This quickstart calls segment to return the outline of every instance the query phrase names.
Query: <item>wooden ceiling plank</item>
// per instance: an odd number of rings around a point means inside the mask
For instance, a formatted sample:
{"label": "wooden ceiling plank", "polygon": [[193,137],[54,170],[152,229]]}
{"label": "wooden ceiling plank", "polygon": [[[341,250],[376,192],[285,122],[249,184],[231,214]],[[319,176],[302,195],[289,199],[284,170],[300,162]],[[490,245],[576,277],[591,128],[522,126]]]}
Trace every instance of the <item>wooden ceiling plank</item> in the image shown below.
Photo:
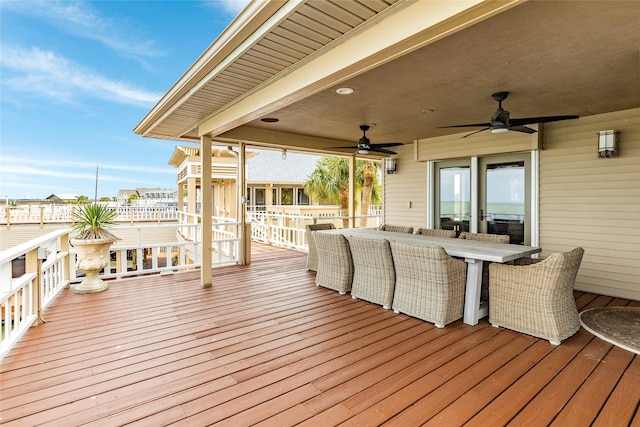
{"label": "wooden ceiling plank", "polygon": [[251,76],[263,81],[273,76],[273,73],[265,70],[255,64],[240,63],[239,61],[236,61],[227,71],[235,73],[239,73],[241,72],[246,75]]}
{"label": "wooden ceiling plank", "polygon": [[245,55],[248,60],[261,64],[262,64],[266,67],[270,67],[278,72],[286,68],[292,64],[282,60],[278,58],[271,57],[267,55],[263,52],[259,50],[254,49]]}
{"label": "wooden ceiling plank", "polygon": [[280,26],[288,30],[301,35],[315,41],[321,45],[326,45],[334,39],[326,35],[304,26],[299,23],[294,21],[290,19],[282,23]]}
{"label": "wooden ceiling plank", "polygon": [[314,50],[314,51],[324,46],[325,45],[298,33],[285,28],[281,28],[275,29],[272,33],[293,41],[298,44],[302,45]]}
{"label": "wooden ceiling plank", "polygon": [[[359,16],[352,13],[341,6],[342,3],[349,3],[347,2],[341,2],[337,4],[329,2],[322,3],[322,12],[335,19],[345,23],[351,27],[354,28],[361,24],[361,23],[365,22],[365,19]],[[313,3],[309,4],[313,7]]]}
{"label": "wooden ceiling plank", "polygon": [[286,22],[291,22],[314,31],[327,37],[334,40],[344,34],[344,33],[337,30],[318,21],[300,13],[294,13]]}
{"label": "wooden ceiling plank", "polygon": [[329,15],[324,12],[312,7],[307,3],[298,10],[298,13],[314,20],[337,31],[341,34],[344,34],[354,28],[350,25]]}
{"label": "wooden ceiling plank", "polygon": [[278,51],[266,45],[260,43],[253,47],[252,52],[258,52],[263,55],[270,57],[284,64],[286,64],[285,68],[294,64],[297,60],[296,58],[283,52]]}
{"label": "wooden ceiling plank", "polygon": [[[374,16],[386,7],[389,5],[385,5],[385,7],[380,8],[380,3],[374,5],[373,2],[367,1],[366,2],[352,1],[347,2],[339,0],[329,0],[331,3],[336,4],[340,7],[343,8],[351,13],[364,19],[368,19]],[[377,6],[379,10],[375,10],[372,6]]]}
{"label": "wooden ceiling plank", "polygon": [[297,52],[301,53],[303,58],[313,53],[314,50],[297,42],[296,40],[292,40],[275,33],[273,32],[266,36],[264,40],[268,40],[277,44],[282,48],[287,48]]}
{"label": "wooden ceiling plank", "polygon": [[288,48],[289,47],[279,45],[278,43],[265,37],[265,38],[260,41],[260,45],[267,47],[275,52],[279,52],[290,57],[296,58],[294,62],[298,61],[309,55],[296,50]]}

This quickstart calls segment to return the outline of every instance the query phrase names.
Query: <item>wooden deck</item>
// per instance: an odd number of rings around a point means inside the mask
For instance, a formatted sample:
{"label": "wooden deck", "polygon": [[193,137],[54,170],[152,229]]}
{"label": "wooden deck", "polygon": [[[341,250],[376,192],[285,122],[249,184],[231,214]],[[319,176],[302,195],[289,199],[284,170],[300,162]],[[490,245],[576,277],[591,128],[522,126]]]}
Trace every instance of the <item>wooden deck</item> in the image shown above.
{"label": "wooden deck", "polygon": [[[155,426],[171,424],[190,426],[218,424],[234,426],[253,425],[394,425],[492,426],[505,425],[609,426],[640,425],[640,357],[594,337],[583,329],[558,347],[526,335],[489,326],[485,318],[474,328],[457,321],[440,330],[425,322],[314,286],[315,273],[305,271],[305,254],[254,245],[253,262],[249,267],[233,266],[214,269],[214,288],[200,289],[198,272],[114,281],[106,293],[80,296],[67,289],[44,315],[47,323],[31,329],[0,366],[0,425],[109,426],[128,424]],[[576,292],[578,309],[610,305],[640,305],[636,302]]]}

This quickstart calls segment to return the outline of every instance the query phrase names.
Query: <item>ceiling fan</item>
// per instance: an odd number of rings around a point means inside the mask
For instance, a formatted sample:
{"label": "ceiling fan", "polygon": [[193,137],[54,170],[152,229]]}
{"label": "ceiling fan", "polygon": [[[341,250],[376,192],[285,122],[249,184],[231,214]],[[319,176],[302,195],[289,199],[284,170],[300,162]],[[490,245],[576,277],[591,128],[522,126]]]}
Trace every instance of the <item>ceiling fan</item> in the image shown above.
{"label": "ceiling fan", "polygon": [[578,115],[547,116],[541,117],[533,117],[514,119],[510,119],[510,112],[503,109],[502,103],[510,93],[505,91],[492,94],[492,98],[499,103],[498,109],[493,113],[489,122],[485,123],[468,124],[447,126],[441,128],[470,127],[478,127],[482,126],[485,128],[473,132],[463,137],[464,138],[483,131],[490,129],[493,134],[507,133],[509,130],[531,134],[537,131],[524,125],[539,123],[543,123],[580,118]]}
{"label": "ceiling fan", "polygon": [[385,147],[390,147],[402,145],[404,144],[399,142],[393,143],[382,143],[372,144],[369,139],[366,135],[366,131],[370,129],[370,125],[361,125],[359,126],[363,133],[363,136],[359,140],[357,146],[337,147],[335,148],[356,148],[358,154],[367,154],[370,152],[376,152],[393,155],[397,154],[396,152],[389,150],[385,149]]}

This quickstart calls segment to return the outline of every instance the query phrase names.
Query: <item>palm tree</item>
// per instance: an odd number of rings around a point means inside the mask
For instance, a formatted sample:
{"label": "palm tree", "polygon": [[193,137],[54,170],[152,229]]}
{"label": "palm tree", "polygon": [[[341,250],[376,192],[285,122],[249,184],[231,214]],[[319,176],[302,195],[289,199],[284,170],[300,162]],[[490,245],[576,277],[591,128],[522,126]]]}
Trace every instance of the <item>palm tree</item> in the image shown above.
{"label": "palm tree", "polygon": [[[314,199],[322,203],[334,203],[339,205],[343,213],[348,211],[349,201],[349,160],[345,158],[324,157],[319,162],[305,184],[305,192]],[[380,185],[378,181],[377,164],[367,161],[357,160],[356,165],[355,187],[356,195],[356,205],[361,204],[361,214],[367,215],[370,203],[379,203],[381,197]],[[343,227],[348,228],[348,219],[343,219]],[[361,224],[366,227],[366,217]]]}
{"label": "palm tree", "polygon": [[[378,205],[381,201],[381,197],[380,184],[378,180],[379,163],[364,161],[357,161],[363,163],[361,168],[362,172],[362,191],[361,214],[364,218],[361,218],[361,226],[366,228],[368,221],[367,215],[369,214],[369,209],[371,202]],[[356,178],[359,182],[358,173],[358,164],[356,164]]]}

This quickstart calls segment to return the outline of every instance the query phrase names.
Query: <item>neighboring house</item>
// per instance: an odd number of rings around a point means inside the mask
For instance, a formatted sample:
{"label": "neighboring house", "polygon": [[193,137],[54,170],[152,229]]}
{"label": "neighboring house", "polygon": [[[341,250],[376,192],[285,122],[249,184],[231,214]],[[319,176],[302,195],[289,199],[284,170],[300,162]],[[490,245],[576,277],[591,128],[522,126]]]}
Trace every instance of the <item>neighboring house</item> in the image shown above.
{"label": "neighboring house", "polygon": [[[252,150],[247,152],[246,172],[247,192],[246,206],[248,210],[271,210],[275,206],[308,206],[314,204],[304,192],[304,183],[313,171],[320,156],[270,150]],[[235,217],[237,209],[236,187],[237,167],[237,153],[229,151],[226,147],[214,147],[212,154],[212,173],[211,178],[213,197],[213,215],[223,217]],[[198,207],[201,202],[200,161],[200,147],[177,146],[168,163],[178,169],[177,176],[178,187],[187,203],[186,213],[200,213]]]}
{"label": "neighboring house", "polygon": [[116,195],[117,202],[119,205],[123,205],[124,206],[128,204],[131,197],[134,196],[139,197],[139,196],[136,190],[119,190],[117,196]]}
{"label": "neighboring house", "polygon": [[139,197],[138,202],[139,205],[157,205],[177,203],[177,194],[178,194],[176,190],[155,188],[151,189],[143,188],[137,188],[136,191]]}
{"label": "neighboring house", "polygon": [[129,204],[132,196],[136,199],[134,205],[139,206],[151,206],[172,204],[177,202],[177,191],[172,189],[148,188],[138,188],[134,190],[119,190],[116,198],[119,205],[125,205]]}
{"label": "neighboring house", "polygon": [[[528,244],[542,247],[544,255],[580,246],[586,249],[574,288],[593,293],[640,300],[640,96],[639,1],[517,1],[463,2],[409,1],[345,2],[284,0],[276,2],[252,2],[204,52],[139,123],[134,132],[147,137],[196,142],[207,149],[214,139],[233,147],[260,146],[353,156],[362,124],[375,124],[367,134],[372,143],[399,141],[405,145],[392,148],[397,167],[395,174],[385,174],[383,200],[384,222],[436,228],[449,227],[479,232],[503,229]],[[619,136],[618,152],[599,152],[599,133],[612,130]],[[365,144],[358,149],[358,156],[388,158]],[[546,122],[541,116],[580,115],[580,119]],[[530,129],[516,126],[515,118],[540,118],[524,124]],[[512,92],[502,104],[491,95],[504,91]],[[517,176],[511,185],[503,185],[507,172]],[[209,192],[205,193],[203,211],[209,211]],[[512,110],[511,120],[493,120]],[[201,281],[211,283],[206,270]],[[505,212],[490,211],[501,204]],[[257,70],[249,78],[245,69]]]}
{"label": "neighboring house", "polygon": [[47,200],[54,203],[73,203],[77,201],[80,196],[76,194],[62,194],[58,193],[60,194],[52,194],[45,199]]}
{"label": "neighboring house", "polygon": [[247,205],[258,207],[267,205],[306,206],[315,204],[304,191],[304,184],[315,168],[320,156],[288,152],[284,151],[260,150],[258,155],[250,158],[247,162]]}

